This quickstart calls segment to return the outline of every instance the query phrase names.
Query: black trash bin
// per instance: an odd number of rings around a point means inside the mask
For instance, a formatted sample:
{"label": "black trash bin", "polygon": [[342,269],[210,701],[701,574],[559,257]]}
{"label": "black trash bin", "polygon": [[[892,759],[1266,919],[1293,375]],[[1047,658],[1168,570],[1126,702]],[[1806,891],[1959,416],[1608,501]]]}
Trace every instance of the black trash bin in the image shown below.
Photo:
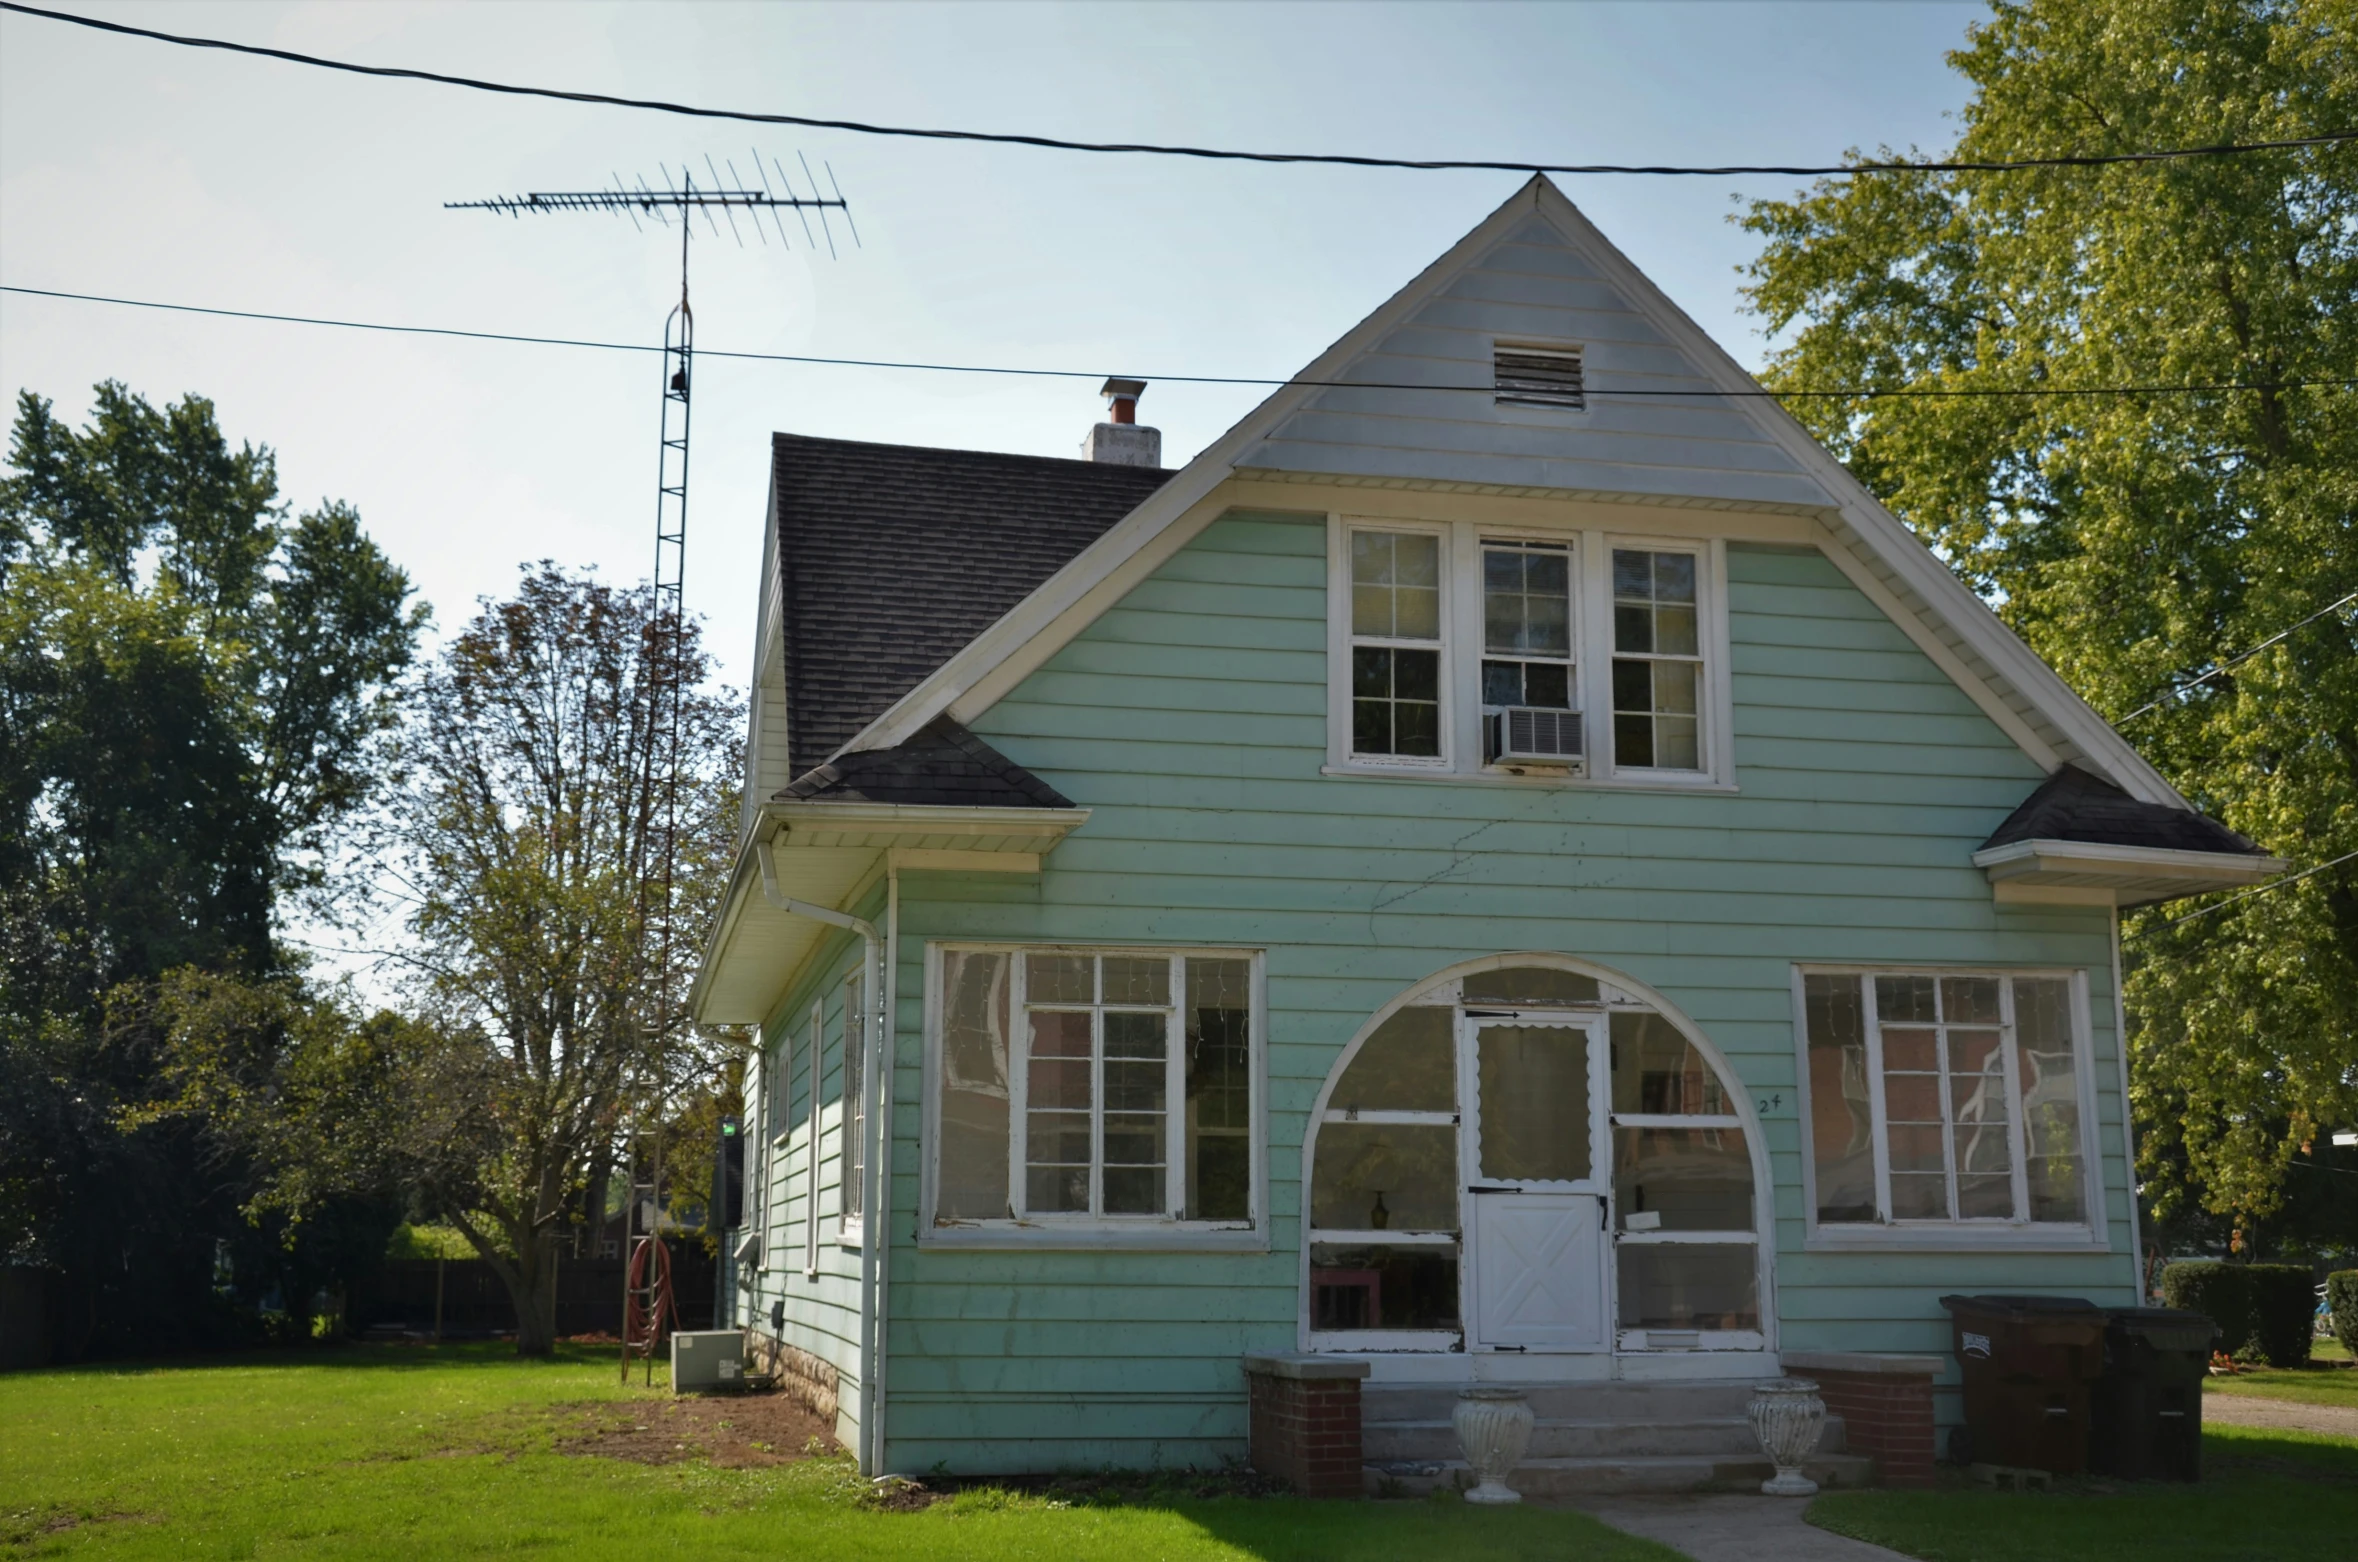
{"label": "black trash bin", "polygon": [[2203,1383],[2218,1328],[2204,1313],[2153,1308],[2110,1309],[2105,1339],[2104,1369],[2094,1388],[2089,1466],[2096,1473],[2130,1479],[2192,1482],[2199,1479]]}
{"label": "black trash bin", "polygon": [[2066,1475],[2082,1473],[2087,1468],[2092,1386],[2104,1367],[2105,1311],[2084,1299],[2051,1296],[1983,1295],[1940,1298],[1952,1317],[1955,1350],[1963,1379],[1965,1417],[1975,1461]]}

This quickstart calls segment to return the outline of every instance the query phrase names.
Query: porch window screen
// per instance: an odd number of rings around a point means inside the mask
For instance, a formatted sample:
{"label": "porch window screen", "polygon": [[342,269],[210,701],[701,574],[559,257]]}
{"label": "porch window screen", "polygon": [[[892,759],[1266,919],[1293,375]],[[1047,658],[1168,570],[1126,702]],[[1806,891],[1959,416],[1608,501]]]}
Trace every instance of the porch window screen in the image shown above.
{"label": "porch window screen", "polygon": [[2056,975],[1937,972],[1806,974],[1803,981],[1817,1221],[1821,1224],[2085,1224],[2088,1218],[2076,1010],[2070,979]]}
{"label": "porch window screen", "polygon": [[1002,1220],[1044,1222],[1161,1220],[1242,1224],[1252,1220],[1254,1075],[1251,961],[1243,955],[1046,949],[1022,951],[945,951],[942,958],[935,1224],[943,1225]]}

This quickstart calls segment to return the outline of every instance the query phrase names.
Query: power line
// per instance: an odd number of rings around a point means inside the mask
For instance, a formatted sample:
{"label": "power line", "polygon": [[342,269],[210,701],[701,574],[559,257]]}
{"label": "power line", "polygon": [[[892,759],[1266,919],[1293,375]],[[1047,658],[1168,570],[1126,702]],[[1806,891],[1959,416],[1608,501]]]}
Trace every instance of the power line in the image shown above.
{"label": "power line", "polygon": [[1037,135],[888,125],[778,113],[723,109],[582,91],[518,85],[410,68],[368,65],[220,39],[180,35],[2,0],[0,10],[157,42],[250,55],[339,72],[425,82],[499,94],[643,110],[691,117],[834,130],[863,135],[994,144],[1085,153],[1166,156],[1223,161],[1417,170],[1653,176],[1845,176],[1866,173],[1968,173],[2148,163],[2358,142],[2358,129],[2305,137],[2113,153],[2064,154],[2024,159],[1917,161],[1891,160],[1828,165],[1742,165],[1698,166],[1547,163],[1527,160],[1413,159],[1350,154],[1271,152],[1148,143],[1100,143]]}
{"label": "power line", "polygon": [[2140,930],[2138,936],[2183,924],[2257,896],[2268,893],[2357,858],[2358,851],[2352,851],[2329,861],[2242,892],[2217,903]]}
{"label": "power line", "polygon": [[[1615,387],[1595,392],[1603,397],[1687,399],[1947,399],[2172,395],[2358,387],[2358,377],[2329,379],[2068,387],[1769,389]],[[663,352],[655,345],[262,312],[0,284],[3,293],[258,321],[521,344],[636,353]],[[698,358],[921,372],[1090,380],[1103,380],[1109,371],[836,357],[697,348]],[[1493,384],[1444,384],[1189,374],[1121,373],[1125,376],[1171,383],[1273,388],[1294,385],[1316,388],[1495,394]]]}
{"label": "power line", "polygon": [[2123,725],[2233,668],[2309,624],[2327,616],[2358,599],[2358,591],[2354,591],[2263,641],[2207,670],[2198,676],[2168,690],[2122,718],[2115,725]]}

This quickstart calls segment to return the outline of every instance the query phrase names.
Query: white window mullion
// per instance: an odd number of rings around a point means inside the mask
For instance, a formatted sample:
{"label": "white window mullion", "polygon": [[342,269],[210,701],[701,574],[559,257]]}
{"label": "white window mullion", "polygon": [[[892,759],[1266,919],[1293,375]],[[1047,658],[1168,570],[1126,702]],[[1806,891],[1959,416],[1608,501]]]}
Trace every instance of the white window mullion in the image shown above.
{"label": "white window mullion", "polygon": [[1030,1024],[1024,955],[1013,951],[1005,961],[1009,986],[1008,1087],[1010,1120],[1009,1133],[1008,1211],[1010,1218],[1020,1218],[1027,1213],[1028,1169],[1028,1092]]}
{"label": "white window mullion", "polygon": [[1952,1104],[1953,1076],[1946,1013],[1940,982],[1934,981],[1935,1014],[1945,1022],[1934,1026],[1941,1120],[1942,1153],[1949,1222],[1959,1219],[1956,1155],[1956,1140]]}
{"label": "white window mullion", "polygon": [[1480,770],[1486,754],[1482,728],[1484,718],[1481,685],[1483,602],[1482,557],[1479,534],[1473,526],[1453,524],[1448,539],[1448,568],[1445,578],[1445,624],[1470,626],[1444,643],[1443,677],[1448,741],[1446,747],[1453,770],[1466,771]]}
{"label": "white window mullion", "polygon": [[[1088,1213],[1095,1218],[1104,1214],[1103,1176],[1105,1161],[1104,1130],[1104,1055],[1105,1015],[1102,1007],[1093,1006],[1090,1012],[1091,1053],[1090,1152]],[[1100,978],[1100,1000],[1102,995],[1102,983]]]}
{"label": "white window mullion", "polygon": [[2028,1221],[2030,1213],[2027,1182],[2027,1128],[2016,1041],[2016,1020],[2013,978],[2000,979],[2000,1044],[2004,1084],[2007,1098],[2012,1220],[2018,1224]]}
{"label": "white window mullion", "polygon": [[1188,1218],[1192,1213],[1187,1206],[1187,1172],[1186,1037],[1184,1020],[1187,1013],[1186,969],[1184,956],[1173,955],[1169,974],[1171,1006],[1166,1015],[1166,1079],[1164,1141],[1166,1173],[1165,1218],[1176,1220]]}
{"label": "white window mullion", "polygon": [[1866,1041],[1874,1178],[1879,1221],[1887,1225],[1893,1220],[1890,1181],[1890,1166],[1881,1029],[1875,980],[1870,974],[1858,976]]}

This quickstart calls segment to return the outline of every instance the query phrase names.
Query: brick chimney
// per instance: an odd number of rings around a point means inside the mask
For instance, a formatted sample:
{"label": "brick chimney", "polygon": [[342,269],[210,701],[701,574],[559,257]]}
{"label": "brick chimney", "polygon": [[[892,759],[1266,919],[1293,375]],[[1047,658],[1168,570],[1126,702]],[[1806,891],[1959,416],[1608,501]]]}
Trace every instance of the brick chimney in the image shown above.
{"label": "brick chimney", "polygon": [[1136,402],[1147,386],[1143,380],[1109,378],[1100,391],[1108,400],[1110,421],[1097,423],[1080,446],[1084,460],[1161,469],[1161,438],[1159,429],[1136,424]]}

